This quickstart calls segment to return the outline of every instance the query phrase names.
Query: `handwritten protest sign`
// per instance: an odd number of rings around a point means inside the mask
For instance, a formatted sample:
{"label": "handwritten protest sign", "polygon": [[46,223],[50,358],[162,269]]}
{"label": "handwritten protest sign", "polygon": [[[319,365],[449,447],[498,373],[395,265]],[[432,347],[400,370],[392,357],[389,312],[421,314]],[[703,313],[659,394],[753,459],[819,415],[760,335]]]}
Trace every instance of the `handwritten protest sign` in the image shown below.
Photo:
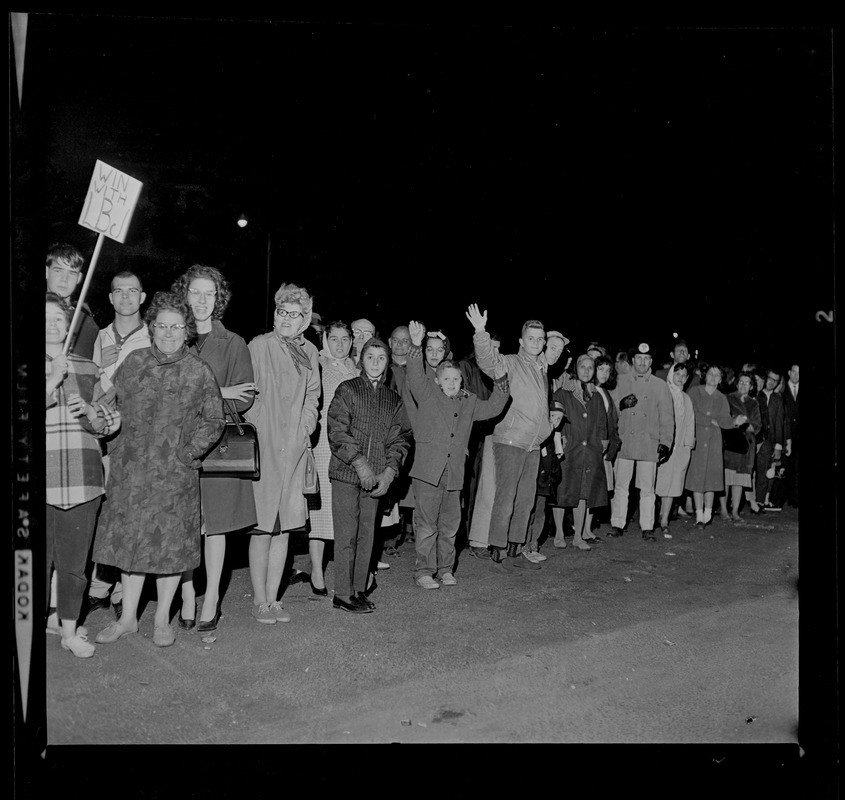
{"label": "handwritten protest sign", "polygon": [[97,159],[78,225],[79,224],[121,243],[125,241],[132,215],[143,185],[140,181]]}

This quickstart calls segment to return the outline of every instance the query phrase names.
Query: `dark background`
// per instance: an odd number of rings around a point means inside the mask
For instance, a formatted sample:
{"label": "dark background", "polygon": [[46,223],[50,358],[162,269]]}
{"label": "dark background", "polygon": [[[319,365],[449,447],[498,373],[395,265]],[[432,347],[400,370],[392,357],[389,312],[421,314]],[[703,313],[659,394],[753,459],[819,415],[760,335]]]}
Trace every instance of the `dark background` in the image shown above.
{"label": "dark background", "polygon": [[[550,25],[351,23],[30,13],[19,143],[30,165],[13,198],[13,219],[30,229],[26,259],[39,266],[50,241],[71,241],[90,258],[97,235],[76,224],[96,158],[145,183],[125,245],[106,239],[88,298],[101,327],[111,321],[107,281],[124,267],[141,273],[149,298],[196,260],[222,267],[233,285],[234,298],[224,322],[247,339],[265,330],[274,292],[283,280],[307,286],[323,319],[369,317],[385,337],[395,325],[414,317],[449,334],[458,357],[471,348],[471,328],[463,314],[470,301],[490,310],[489,328],[504,335],[504,351],[514,352],[522,321],[536,317],[570,337],[575,356],[593,339],[613,348],[650,340],[663,355],[678,332],[702,358],[739,366],[749,359],[786,366],[799,355],[794,326],[784,320],[813,284],[822,310],[832,309],[832,58],[830,30],[822,28],[567,28]],[[243,212],[252,222],[243,231],[234,224]]]}

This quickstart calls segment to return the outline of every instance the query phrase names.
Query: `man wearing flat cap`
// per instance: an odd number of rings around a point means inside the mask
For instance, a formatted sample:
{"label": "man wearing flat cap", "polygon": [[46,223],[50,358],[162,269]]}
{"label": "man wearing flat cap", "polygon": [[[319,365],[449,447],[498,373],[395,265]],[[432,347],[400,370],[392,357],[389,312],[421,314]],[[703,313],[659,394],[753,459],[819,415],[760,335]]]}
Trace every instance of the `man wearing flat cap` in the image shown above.
{"label": "man wearing flat cap", "polygon": [[636,487],[640,490],[639,509],[639,522],[643,537],[647,541],[654,541],[655,489],[656,468],[670,457],[674,435],[674,411],[672,398],[667,383],[651,373],[652,349],[647,342],[641,342],[635,350],[631,372],[618,376],[617,391],[620,399],[619,406],[618,432],[622,443],[615,465],[615,490],[611,506],[611,536],[621,536],[626,526],[628,509],[629,484],[636,467]]}

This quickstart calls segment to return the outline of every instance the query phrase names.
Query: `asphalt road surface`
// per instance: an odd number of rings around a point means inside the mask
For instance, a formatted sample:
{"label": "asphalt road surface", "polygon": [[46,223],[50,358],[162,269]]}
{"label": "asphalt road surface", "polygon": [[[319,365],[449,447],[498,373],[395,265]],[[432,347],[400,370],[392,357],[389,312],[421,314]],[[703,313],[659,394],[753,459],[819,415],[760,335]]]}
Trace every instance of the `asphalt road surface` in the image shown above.
{"label": "asphalt road surface", "polygon": [[[351,615],[332,608],[330,600],[313,600],[307,583],[288,586],[282,601],[293,617],[288,624],[262,625],[250,619],[251,590],[243,543],[230,547],[231,569],[223,603],[224,616],[214,637],[178,631],[176,645],[162,650],[151,642],[155,597],[149,594],[139,633],[98,648],[94,657],[83,661],[60,649],[58,637],[48,636],[46,675],[48,745],[85,744],[570,743],[796,743],[798,718],[798,512],[746,518],[741,524],[716,521],[702,533],[681,519],[672,524],[673,539],[643,542],[635,522],[621,539],[609,539],[587,552],[545,544],[543,569],[511,575],[463,553],[456,571],[459,585],[426,592],[412,584],[413,546],[406,543],[379,574],[373,615]],[[92,637],[113,618],[110,610],[97,610],[86,621]],[[295,564],[307,568],[307,557],[297,555]]]}

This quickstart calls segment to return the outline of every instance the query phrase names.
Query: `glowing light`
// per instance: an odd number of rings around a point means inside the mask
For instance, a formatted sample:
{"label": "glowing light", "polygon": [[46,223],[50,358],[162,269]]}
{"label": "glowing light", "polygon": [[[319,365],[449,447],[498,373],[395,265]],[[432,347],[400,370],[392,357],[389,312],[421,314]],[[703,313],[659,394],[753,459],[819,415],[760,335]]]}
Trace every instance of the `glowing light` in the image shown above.
{"label": "glowing light", "polygon": [[245,228],[248,224],[248,220],[244,214],[241,214],[237,221],[237,225],[241,228]]}

